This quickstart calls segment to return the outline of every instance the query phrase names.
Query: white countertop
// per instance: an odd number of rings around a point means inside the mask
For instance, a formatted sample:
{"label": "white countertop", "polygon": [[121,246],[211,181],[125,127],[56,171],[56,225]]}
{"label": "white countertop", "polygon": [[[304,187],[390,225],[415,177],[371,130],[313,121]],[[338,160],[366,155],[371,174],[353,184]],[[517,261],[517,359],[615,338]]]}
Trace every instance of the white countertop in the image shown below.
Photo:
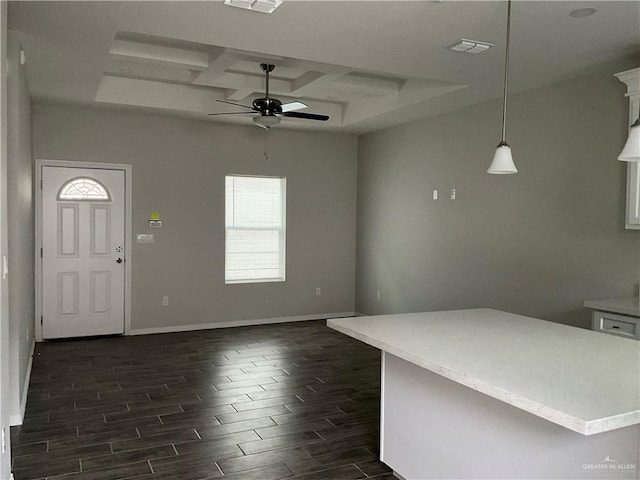
{"label": "white countertop", "polygon": [[624,298],[618,298],[599,300],[589,300],[584,302],[585,307],[597,310],[622,314],[640,317],[640,298],[636,297],[626,297]]}
{"label": "white countertop", "polygon": [[327,326],[456,382],[584,435],[596,434],[640,423],[640,341],[623,338],[490,309],[467,310],[359,317],[327,320]]}

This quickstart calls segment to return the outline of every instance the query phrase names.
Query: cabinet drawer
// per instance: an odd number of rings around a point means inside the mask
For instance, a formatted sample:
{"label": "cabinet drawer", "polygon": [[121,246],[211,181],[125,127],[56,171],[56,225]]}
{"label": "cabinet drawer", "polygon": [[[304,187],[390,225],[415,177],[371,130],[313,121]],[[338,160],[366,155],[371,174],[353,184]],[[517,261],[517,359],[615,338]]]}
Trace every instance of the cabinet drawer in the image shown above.
{"label": "cabinet drawer", "polygon": [[593,313],[593,329],[600,331],[630,338],[638,338],[638,334],[640,330],[638,323],[640,320],[633,317],[628,317],[605,312],[595,311]]}

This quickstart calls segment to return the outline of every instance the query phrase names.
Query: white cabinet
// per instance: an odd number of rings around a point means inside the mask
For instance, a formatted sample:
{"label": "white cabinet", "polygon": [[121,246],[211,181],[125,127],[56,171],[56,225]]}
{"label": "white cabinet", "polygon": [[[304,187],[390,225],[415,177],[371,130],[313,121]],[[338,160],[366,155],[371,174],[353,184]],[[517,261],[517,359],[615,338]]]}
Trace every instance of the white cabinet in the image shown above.
{"label": "white cabinet", "polygon": [[628,162],[627,169],[627,195],[626,210],[625,227],[628,229],[640,229],[640,170],[638,162]]}
{"label": "white cabinet", "polygon": [[[627,192],[626,215],[625,224],[627,229],[640,229],[640,173],[639,162],[628,162],[627,169]],[[627,86],[627,91],[626,95],[629,99],[630,103],[629,114],[629,126],[637,119],[640,112],[640,67],[614,75]]]}
{"label": "white cabinet", "polygon": [[628,338],[638,339],[639,329],[640,318],[626,316],[595,310],[592,314],[592,326],[593,330],[599,331]]}
{"label": "white cabinet", "polygon": [[629,297],[604,300],[596,300],[583,302],[585,306],[593,310],[592,315],[592,328],[593,330],[628,338],[640,340],[640,299],[637,297]]}

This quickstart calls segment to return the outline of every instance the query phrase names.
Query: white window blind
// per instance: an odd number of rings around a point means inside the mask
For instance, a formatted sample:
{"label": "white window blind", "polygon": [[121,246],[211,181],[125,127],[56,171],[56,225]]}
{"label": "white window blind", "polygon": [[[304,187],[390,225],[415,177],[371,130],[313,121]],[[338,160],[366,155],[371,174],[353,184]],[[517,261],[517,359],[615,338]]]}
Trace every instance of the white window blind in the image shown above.
{"label": "white window blind", "polygon": [[241,176],[226,176],[225,225],[226,234],[225,245],[225,283],[240,283],[278,281],[285,281],[285,208],[286,178]]}

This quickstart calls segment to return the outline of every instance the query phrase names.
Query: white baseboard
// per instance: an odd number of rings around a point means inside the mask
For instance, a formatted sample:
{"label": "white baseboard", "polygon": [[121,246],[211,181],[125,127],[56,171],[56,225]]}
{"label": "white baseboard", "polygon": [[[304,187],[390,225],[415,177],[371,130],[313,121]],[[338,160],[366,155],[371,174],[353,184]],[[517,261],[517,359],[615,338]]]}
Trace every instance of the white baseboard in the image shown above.
{"label": "white baseboard", "polygon": [[334,313],[315,314],[296,316],[259,319],[244,320],[188,325],[178,325],[166,327],[161,327],[141,329],[132,329],[127,335],[139,335],[165,333],[171,333],[188,331],[247,326],[281,323],[324,319],[333,318],[350,317],[355,316],[355,312],[339,312]]}
{"label": "white baseboard", "polygon": [[13,426],[21,425],[23,421],[26,409],[26,405],[28,396],[28,391],[29,385],[33,362],[33,358],[35,351],[35,344],[36,346],[35,339],[31,345],[29,358],[24,378],[23,383],[22,395],[20,403],[20,410],[18,414],[12,415],[10,417],[10,425]]}

